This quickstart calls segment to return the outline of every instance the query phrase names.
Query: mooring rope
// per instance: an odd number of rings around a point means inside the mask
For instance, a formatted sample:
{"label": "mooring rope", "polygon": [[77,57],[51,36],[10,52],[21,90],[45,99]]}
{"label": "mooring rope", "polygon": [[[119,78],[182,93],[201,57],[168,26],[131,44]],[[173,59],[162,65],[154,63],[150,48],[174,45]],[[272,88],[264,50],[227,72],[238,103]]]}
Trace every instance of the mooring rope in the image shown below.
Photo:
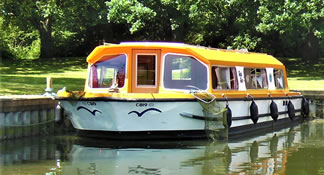
{"label": "mooring rope", "polygon": [[0,127],[24,127],[33,126],[46,124],[51,122],[55,122],[55,119],[51,119],[53,120],[49,120],[45,121],[32,124],[28,124],[16,125],[4,124],[0,124]]}

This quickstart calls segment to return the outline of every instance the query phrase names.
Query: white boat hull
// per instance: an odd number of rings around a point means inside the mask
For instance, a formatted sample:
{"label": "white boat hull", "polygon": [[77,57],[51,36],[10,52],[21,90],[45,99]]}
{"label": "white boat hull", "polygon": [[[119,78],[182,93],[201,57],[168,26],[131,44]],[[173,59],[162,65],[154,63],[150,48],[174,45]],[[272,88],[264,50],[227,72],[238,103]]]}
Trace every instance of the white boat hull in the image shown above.
{"label": "white boat hull", "polygon": [[[162,132],[169,131],[176,132],[195,131],[200,131],[204,132],[206,129],[206,121],[203,119],[204,115],[201,105],[196,101],[115,101],[111,100],[91,101],[68,101],[62,100],[61,104],[69,116],[74,127],[81,131],[105,131],[118,133],[143,132],[151,133],[149,132]],[[270,107],[271,99],[256,99],[255,102],[258,107],[259,118],[256,125],[250,118],[250,110],[251,100],[231,100],[228,102],[232,112],[232,123],[230,131],[240,132],[239,128],[244,127],[248,128],[248,130],[257,130],[259,125],[270,122],[274,124],[281,120],[285,120],[289,119],[287,108],[288,99],[280,99],[274,99],[278,107],[279,114],[278,121],[275,123],[270,114]],[[294,106],[296,118],[294,120],[301,118],[301,109],[302,97],[290,99]],[[194,116],[200,116],[200,119],[183,116],[184,113]],[[226,107],[226,101],[218,101],[222,106]]]}

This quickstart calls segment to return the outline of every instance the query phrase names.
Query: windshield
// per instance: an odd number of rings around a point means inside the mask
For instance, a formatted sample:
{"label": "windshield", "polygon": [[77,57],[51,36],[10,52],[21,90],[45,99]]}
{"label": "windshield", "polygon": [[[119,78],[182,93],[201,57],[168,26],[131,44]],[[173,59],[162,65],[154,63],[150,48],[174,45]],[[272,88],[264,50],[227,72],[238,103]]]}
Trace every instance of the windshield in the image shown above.
{"label": "windshield", "polygon": [[100,61],[90,66],[90,71],[88,85],[91,88],[121,88],[124,86],[125,78],[126,55],[122,54],[120,55],[114,55],[104,56],[101,60],[103,61]]}
{"label": "windshield", "polygon": [[207,89],[208,85],[207,86],[208,80],[207,67],[193,57],[189,56],[173,54],[167,54],[164,59],[164,75],[163,80],[164,86],[165,88],[174,89],[188,89],[192,88],[189,86],[194,86],[200,89],[205,90]]}

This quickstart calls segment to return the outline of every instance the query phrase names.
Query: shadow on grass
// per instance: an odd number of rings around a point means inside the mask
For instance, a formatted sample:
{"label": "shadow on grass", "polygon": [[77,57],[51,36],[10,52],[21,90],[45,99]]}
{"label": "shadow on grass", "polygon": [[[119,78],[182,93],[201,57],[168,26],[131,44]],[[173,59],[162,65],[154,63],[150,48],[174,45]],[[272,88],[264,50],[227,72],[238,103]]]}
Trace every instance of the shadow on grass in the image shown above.
{"label": "shadow on grass", "polygon": [[[43,94],[46,87],[46,77],[48,73],[54,78],[53,82],[54,88],[54,92],[63,87],[66,87],[70,90],[83,90],[86,77],[82,78],[74,76],[78,75],[87,68],[87,63],[85,57],[75,57],[71,58],[54,58],[43,60],[3,60],[0,63],[0,95],[6,95],[39,94]],[[56,78],[55,74],[61,74]],[[69,72],[76,72],[76,74],[72,73]]]}
{"label": "shadow on grass", "polygon": [[0,64],[1,70],[0,74],[7,74],[18,75],[16,74],[31,75],[43,74],[54,73],[62,73],[66,71],[71,71],[75,70],[86,69],[87,65],[86,58],[82,57],[70,57],[68,58],[52,58],[44,60],[39,59],[37,60],[3,60]]}
{"label": "shadow on grass", "polygon": [[[0,79],[1,84],[0,85],[0,95],[13,95],[11,94],[19,95],[26,95],[24,94],[33,95],[45,94],[46,82],[46,78],[42,77],[33,77],[13,76],[1,76]],[[53,89],[54,88],[53,92],[57,92],[60,88],[66,87],[71,90],[83,90],[85,81],[85,79],[79,78],[55,78],[53,83],[54,85]]]}
{"label": "shadow on grass", "polygon": [[279,58],[279,60],[283,62],[283,63],[286,67],[289,79],[290,78],[297,78],[297,80],[324,80],[324,64],[320,62],[318,63],[313,63],[305,62],[300,59],[294,58]]}

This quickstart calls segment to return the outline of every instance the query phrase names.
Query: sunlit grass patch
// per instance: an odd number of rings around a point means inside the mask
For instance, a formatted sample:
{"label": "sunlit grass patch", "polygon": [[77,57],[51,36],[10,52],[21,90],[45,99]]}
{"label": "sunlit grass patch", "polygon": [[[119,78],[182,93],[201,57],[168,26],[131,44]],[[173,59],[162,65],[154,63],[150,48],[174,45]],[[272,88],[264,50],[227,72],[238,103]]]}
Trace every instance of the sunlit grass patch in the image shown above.
{"label": "sunlit grass patch", "polygon": [[289,89],[296,90],[324,90],[324,58],[320,59],[321,61],[318,63],[303,62],[300,58],[278,58],[285,64],[287,71],[288,77],[288,81]]}
{"label": "sunlit grass patch", "polygon": [[63,87],[66,87],[71,90],[83,90],[85,82],[87,64],[84,58],[64,58],[60,59],[54,58],[46,61],[34,60],[26,60],[4,61],[0,64],[0,95],[8,95],[39,94],[43,94],[46,87],[46,77],[53,77],[53,87],[55,92]]}
{"label": "sunlit grass patch", "polygon": [[289,89],[294,90],[324,90],[324,80],[299,80],[299,78],[288,78],[288,81]]}

